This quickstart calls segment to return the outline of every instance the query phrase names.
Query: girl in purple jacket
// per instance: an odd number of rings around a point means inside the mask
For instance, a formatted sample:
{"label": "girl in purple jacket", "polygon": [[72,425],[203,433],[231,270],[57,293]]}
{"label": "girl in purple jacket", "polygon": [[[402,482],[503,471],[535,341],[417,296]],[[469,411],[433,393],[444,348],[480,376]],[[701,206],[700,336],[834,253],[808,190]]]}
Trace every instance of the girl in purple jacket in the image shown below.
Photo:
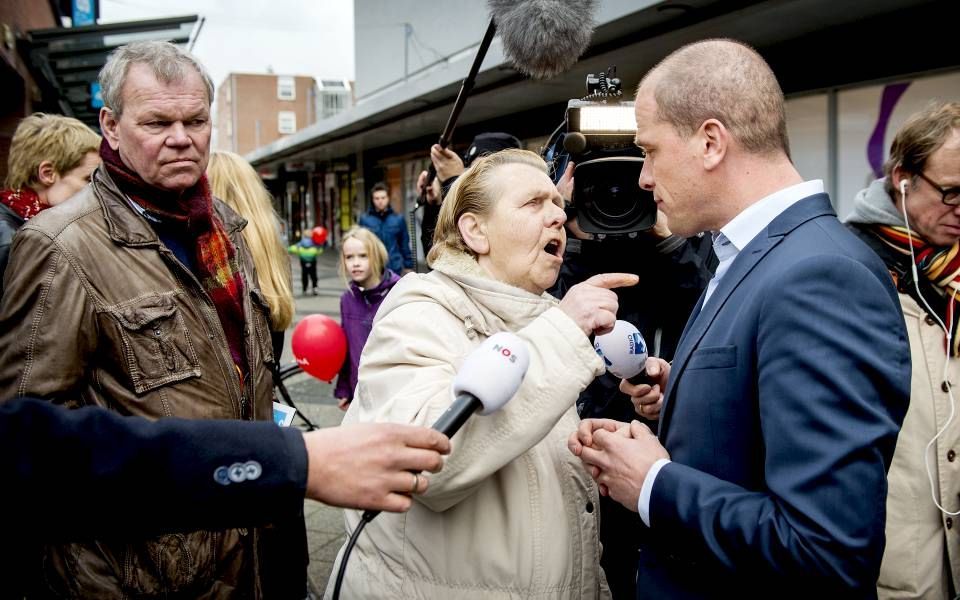
{"label": "girl in purple jacket", "polygon": [[341,409],[346,410],[352,400],[357,381],[358,367],[361,353],[371,331],[374,317],[384,298],[399,279],[398,275],[387,268],[388,254],[384,245],[374,233],[368,229],[358,226],[350,229],[342,238],[340,269],[341,275],[349,285],[349,289],[341,296],[340,306],[342,327],[347,337],[347,355],[339,374],[334,394]]}

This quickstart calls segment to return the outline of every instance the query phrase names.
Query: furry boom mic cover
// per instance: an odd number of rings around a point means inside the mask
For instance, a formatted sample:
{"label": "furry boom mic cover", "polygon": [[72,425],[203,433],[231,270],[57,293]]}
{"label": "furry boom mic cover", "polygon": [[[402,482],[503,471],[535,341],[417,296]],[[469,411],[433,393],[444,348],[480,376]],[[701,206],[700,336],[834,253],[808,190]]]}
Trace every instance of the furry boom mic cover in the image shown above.
{"label": "furry boom mic cover", "polygon": [[487,0],[506,54],[515,68],[535,79],[546,79],[568,70],[578,60],[589,44],[593,31],[596,0]]}

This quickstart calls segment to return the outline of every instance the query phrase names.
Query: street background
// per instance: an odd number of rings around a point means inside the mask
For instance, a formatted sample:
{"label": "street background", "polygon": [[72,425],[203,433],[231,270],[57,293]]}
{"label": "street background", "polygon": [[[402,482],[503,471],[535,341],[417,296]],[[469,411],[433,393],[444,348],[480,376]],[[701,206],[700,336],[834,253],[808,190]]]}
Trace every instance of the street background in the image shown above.
{"label": "street background", "polygon": [[[325,589],[336,554],[346,539],[342,510],[306,499],[304,507],[310,557],[308,573],[310,591],[319,598]],[[324,314],[339,321],[339,299],[346,287],[337,272],[338,250],[328,249],[318,257],[317,271],[318,277],[317,296],[301,293],[299,261],[292,257],[293,279],[293,289],[296,302],[296,314],[294,326],[303,318],[312,314]],[[299,410],[318,427],[332,427],[340,424],[344,414],[337,406],[333,394],[335,382],[327,383],[304,373],[300,373],[284,381],[292,399]],[[282,360],[283,365],[295,361],[290,346],[293,326],[287,332]],[[304,427],[301,419],[295,417],[293,426]]]}

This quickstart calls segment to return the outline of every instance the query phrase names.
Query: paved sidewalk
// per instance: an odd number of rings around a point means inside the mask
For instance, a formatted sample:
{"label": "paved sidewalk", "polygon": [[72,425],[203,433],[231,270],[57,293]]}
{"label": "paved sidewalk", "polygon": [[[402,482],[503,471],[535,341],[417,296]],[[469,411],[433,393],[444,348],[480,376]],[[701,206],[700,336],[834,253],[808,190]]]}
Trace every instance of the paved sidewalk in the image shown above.
{"label": "paved sidewalk", "polygon": [[[342,510],[309,500],[304,505],[310,560],[308,571],[310,591],[318,598],[322,597],[336,555],[342,545],[346,541]],[[292,259],[294,292],[296,303],[296,322],[308,315],[320,313],[331,317],[339,321],[339,299],[346,287],[337,272],[339,250],[328,250],[318,257],[318,295],[301,294],[299,260]],[[317,427],[339,426],[343,416],[333,397],[334,385],[302,373],[286,379],[285,383],[295,404]],[[290,346],[293,326],[287,332],[282,360],[283,365],[294,361]],[[302,423],[299,419],[295,419],[294,425]]]}

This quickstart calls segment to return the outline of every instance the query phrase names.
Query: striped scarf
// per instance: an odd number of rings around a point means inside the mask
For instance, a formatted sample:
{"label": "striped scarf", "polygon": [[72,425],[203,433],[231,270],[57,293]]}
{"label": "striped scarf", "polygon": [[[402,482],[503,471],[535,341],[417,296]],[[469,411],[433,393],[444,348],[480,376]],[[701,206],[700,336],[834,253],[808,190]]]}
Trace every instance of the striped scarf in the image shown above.
{"label": "striped scarf", "polygon": [[953,323],[953,346],[950,350],[951,356],[960,356],[960,334],[957,330],[957,320],[960,315],[957,305],[960,300],[960,250],[960,241],[948,247],[936,247],[929,244],[912,231],[909,238],[906,228],[883,225],[874,225],[874,230],[882,241],[897,252],[910,257],[910,237],[911,237],[918,272],[929,281],[933,288],[941,294],[945,306],[942,317],[947,325]]}
{"label": "striped scarf", "polygon": [[121,191],[137,204],[167,224],[181,227],[185,238],[196,240],[195,274],[214,305],[241,380],[247,371],[243,334],[244,320],[243,297],[244,285],[236,251],[213,209],[213,197],[205,174],[192,188],[180,193],[167,192],[148,185],[137,173],[124,166],[118,153],[112,149],[104,138],[100,148],[100,155],[108,172]]}

